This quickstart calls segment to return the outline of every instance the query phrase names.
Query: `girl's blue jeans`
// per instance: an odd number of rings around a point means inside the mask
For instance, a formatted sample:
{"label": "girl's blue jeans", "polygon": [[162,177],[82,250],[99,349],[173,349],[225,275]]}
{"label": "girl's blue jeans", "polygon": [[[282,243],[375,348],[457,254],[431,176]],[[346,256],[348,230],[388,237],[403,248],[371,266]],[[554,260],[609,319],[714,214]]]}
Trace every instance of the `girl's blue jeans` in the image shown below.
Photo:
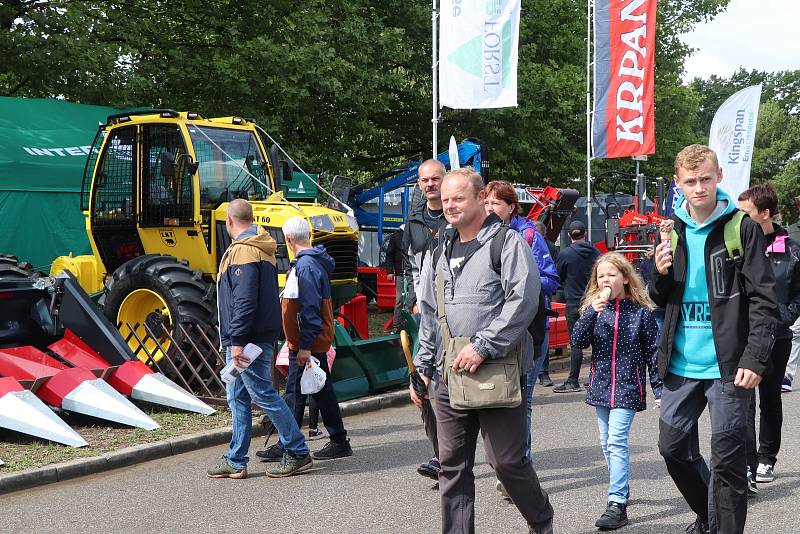
{"label": "girl's blue jeans", "polygon": [[609,480],[608,501],[626,505],[629,497],[630,457],[628,439],[635,413],[633,409],[619,408],[611,408],[596,406],[596,410],[599,434],[601,445],[609,471]]}

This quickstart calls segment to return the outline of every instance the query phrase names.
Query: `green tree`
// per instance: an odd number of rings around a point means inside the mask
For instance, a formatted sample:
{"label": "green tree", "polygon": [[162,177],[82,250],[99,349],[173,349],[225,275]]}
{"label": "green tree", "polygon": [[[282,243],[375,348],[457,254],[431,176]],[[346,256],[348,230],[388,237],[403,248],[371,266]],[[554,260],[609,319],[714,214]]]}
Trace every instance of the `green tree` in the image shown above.
{"label": "green tree", "polygon": [[[325,0],[272,0],[268,3],[245,0],[5,0],[0,7],[0,95],[36,97],[60,97],[77,102],[123,106],[157,106],[198,111],[207,116],[232,115],[253,116],[308,168],[355,173],[378,172],[407,159],[427,157],[430,152],[431,44],[430,0]],[[443,111],[441,150],[448,135],[477,137],[488,143],[493,177],[531,183],[567,183],[585,173],[585,3],[577,0],[525,0],[520,28],[519,107],[500,110]],[[729,0],[662,0],[659,4],[656,59],[656,118],[657,152],[644,169],[649,175],[669,174],[674,153],[695,136],[699,92],[680,84],[683,62],[689,51],[678,36],[726,7]],[[633,166],[628,159],[594,162],[598,172],[608,168]]]}

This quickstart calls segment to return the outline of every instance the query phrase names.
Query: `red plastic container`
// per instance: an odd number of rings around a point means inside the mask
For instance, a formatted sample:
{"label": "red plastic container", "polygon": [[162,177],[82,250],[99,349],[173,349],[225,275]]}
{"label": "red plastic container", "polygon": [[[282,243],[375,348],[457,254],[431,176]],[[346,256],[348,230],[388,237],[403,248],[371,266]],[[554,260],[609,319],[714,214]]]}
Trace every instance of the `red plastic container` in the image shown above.
{"label": "red plastic container", "polygon": [[377,290],[378,288],[377,305],[381,311],[394,310],[396,297],[395,280],[389,280],[385,270],[381,269],[377,274]]}
{"label": "red plastic container", "polygon": [[550,324],[549,347],[551,349],[563,348],[569,346],[570,343],[565,314],[565,304],[553,302],[551,305],[551,310],[558,312],[559,316],[556,318],[550,318]]}
{"label": "red plastic container", "polygon": [[[367,298],[362,294],[357,294],[355,297],[340,307],[340,313],[346,317],[353,324],[361,339],[369,339],[369,330],[367,316]],[[342,318],[338,318],[339,322],[345,327],[349,326],[348,322]]]}

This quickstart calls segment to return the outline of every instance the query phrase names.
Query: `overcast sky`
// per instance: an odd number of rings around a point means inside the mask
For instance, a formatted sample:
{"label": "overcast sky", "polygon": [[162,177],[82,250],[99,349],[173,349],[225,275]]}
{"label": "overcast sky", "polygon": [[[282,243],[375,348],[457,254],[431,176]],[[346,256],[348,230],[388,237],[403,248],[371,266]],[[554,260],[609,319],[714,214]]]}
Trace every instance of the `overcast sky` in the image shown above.
{"label": "overcast sky", "polygon": [[755,69],[769,72],[800,69],[800,0],[731,0],[728,9],[709,22],[699,24],[693,32],[683,36],[684,43],[698,50],[686,60],[684,80],[688,81],[695,77],[708,78],[713,74],[728,77],[741,66],[749,70]]}

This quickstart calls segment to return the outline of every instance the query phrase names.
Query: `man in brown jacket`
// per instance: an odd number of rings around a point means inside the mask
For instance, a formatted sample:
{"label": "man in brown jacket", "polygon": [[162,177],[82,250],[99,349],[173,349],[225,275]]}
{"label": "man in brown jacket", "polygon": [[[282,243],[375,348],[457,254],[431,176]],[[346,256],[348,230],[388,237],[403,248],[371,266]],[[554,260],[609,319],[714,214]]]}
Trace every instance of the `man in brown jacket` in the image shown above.
{"label": "man in brown jacket", "polygon": [[[320,366],[329,377],[327,354],[334,336],[330,278],[335,262],[322,246],[311,247],[308,221],[300,217],[292,217],[285,222],[283,229],[286,242],[294,257],[282,297],[282,314],[283,326],[289,348],[289,368],[285,398],[297,421],[301,425],[306,403],[306,395],[301,393],[300,382],[302,372],[312,355],[320,361]],[[352,452],[334,390],[329,378],[320,391],[312,395],[319,407],[330,441],[320,450],[311,455],[318,461],[351,456]],[[266,461],[277,460],[281,457],[280,445],[276,444],[266,451]]]}

